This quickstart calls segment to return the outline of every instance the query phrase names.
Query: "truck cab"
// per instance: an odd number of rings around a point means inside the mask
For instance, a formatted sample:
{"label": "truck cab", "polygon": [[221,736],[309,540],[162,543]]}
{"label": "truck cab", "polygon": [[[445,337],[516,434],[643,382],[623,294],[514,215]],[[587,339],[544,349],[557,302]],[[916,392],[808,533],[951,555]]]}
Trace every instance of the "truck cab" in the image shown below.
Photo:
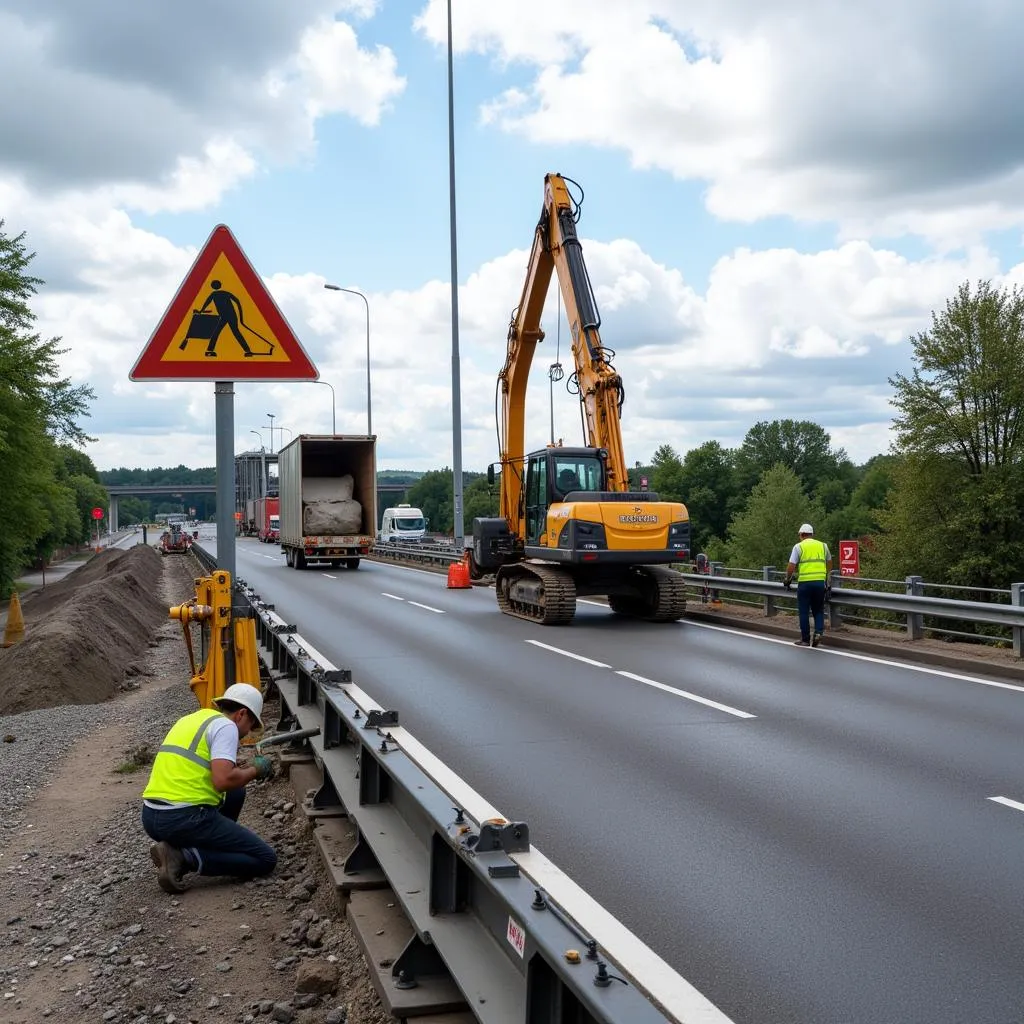
{"label": "truck cab", "polygon": [[413,507],[408,504],[400,504],[384,511],[379,537],[380,543],[405,544],[419,544],[425,540],[428,520],[423,514],[421,509]]}

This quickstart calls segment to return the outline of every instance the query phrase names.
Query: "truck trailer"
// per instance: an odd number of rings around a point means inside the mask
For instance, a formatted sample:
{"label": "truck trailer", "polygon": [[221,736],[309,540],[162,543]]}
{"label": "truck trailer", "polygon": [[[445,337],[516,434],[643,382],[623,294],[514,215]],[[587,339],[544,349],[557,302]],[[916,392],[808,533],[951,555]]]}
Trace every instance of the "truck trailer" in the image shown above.
{"label": "truck trailer", "polygon": [[376,537],[377,507],[375,436],[363,435],[300,435],[278,452],[280,521],[280,541],[288,566],[303,570],[309,562],[327,562],[333,567],[358,568],[361,556],[369,554]]}

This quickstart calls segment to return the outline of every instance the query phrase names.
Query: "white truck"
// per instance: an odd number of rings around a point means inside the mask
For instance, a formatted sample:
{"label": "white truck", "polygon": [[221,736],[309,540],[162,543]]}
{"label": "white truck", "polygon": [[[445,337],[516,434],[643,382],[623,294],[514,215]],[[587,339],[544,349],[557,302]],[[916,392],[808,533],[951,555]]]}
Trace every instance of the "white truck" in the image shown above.
{"label": "white truck", "polygon": [[309,562],[327,562],[333,567],[358,568],[361,556],[367,555],[375,542],[377,515],[375,436],[300,435],[278,452],[280,541],[288,566],[303,570]]}
{"label": "white truck", "polygon": [[404,503],[384,510],[380,531],[378,536],[381,543],[401,544],[406,543],[419,544],[425,540],[428,521],[421,510]]}

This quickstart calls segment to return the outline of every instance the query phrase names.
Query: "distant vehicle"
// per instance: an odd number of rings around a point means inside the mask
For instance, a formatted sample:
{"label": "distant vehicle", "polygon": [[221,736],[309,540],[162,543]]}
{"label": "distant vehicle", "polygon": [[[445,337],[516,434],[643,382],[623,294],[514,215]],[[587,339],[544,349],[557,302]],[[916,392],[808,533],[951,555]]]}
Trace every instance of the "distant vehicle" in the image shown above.
{"label": "distant vehicle", "polygon": [[268,497],[255,500],[255,515],[257,527],[257,535],[260,541],[266,543],[277,543],[280,539],[279,497]]}
{"label": "distant vehicle", "polygon": [[183,554],[188,552],[194,538],[182,528],[182,523],[177,522],[168,524],[168,529],[161,534],[160,543],[160,555],[175,553]]}
{"label": "distant vehicle", "polygon": [[359,567],[361,556],[368,554],[375,541],[377,512],[375,436],[300,435],[278,452],[280,517],[280,542],[288,566],[302,570],[310,562],[329,562],[334,568],[342,565],[353,570]]}
{"label": "distant vehicle", "polygon": [[379,537],[380,543],[422,543],[426,538],[426,532],[429,520],[424,516],[421,509],[413,507],[408,504],[400,504],[384,511]]}

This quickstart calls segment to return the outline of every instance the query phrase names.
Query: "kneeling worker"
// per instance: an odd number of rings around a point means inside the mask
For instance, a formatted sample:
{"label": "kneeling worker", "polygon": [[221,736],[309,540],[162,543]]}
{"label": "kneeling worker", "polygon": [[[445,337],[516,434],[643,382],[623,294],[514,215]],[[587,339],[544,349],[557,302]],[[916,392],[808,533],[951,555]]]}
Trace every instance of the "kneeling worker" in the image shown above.
{"label": "kneeling worker", "polygon": [[183,877],[187,872],[244,879],[268,875],[276,866],[277,854],[265,841],[237,822],[245,797],[245,785],[254,779],[270,777],[273,768],[269,758],[257,755],[250,766],[238,767],[236,762],[239,740],[255,728],[262,728],[262,694],[257,687],[244,683],[229,685],[223,696],[213,701],[217,709],[203,708],[179,719],[169,730],[157,753],[143,797],[142,825],[154,843],[149,853],[158,871],[159,887],[170,893],[184,892]]}

